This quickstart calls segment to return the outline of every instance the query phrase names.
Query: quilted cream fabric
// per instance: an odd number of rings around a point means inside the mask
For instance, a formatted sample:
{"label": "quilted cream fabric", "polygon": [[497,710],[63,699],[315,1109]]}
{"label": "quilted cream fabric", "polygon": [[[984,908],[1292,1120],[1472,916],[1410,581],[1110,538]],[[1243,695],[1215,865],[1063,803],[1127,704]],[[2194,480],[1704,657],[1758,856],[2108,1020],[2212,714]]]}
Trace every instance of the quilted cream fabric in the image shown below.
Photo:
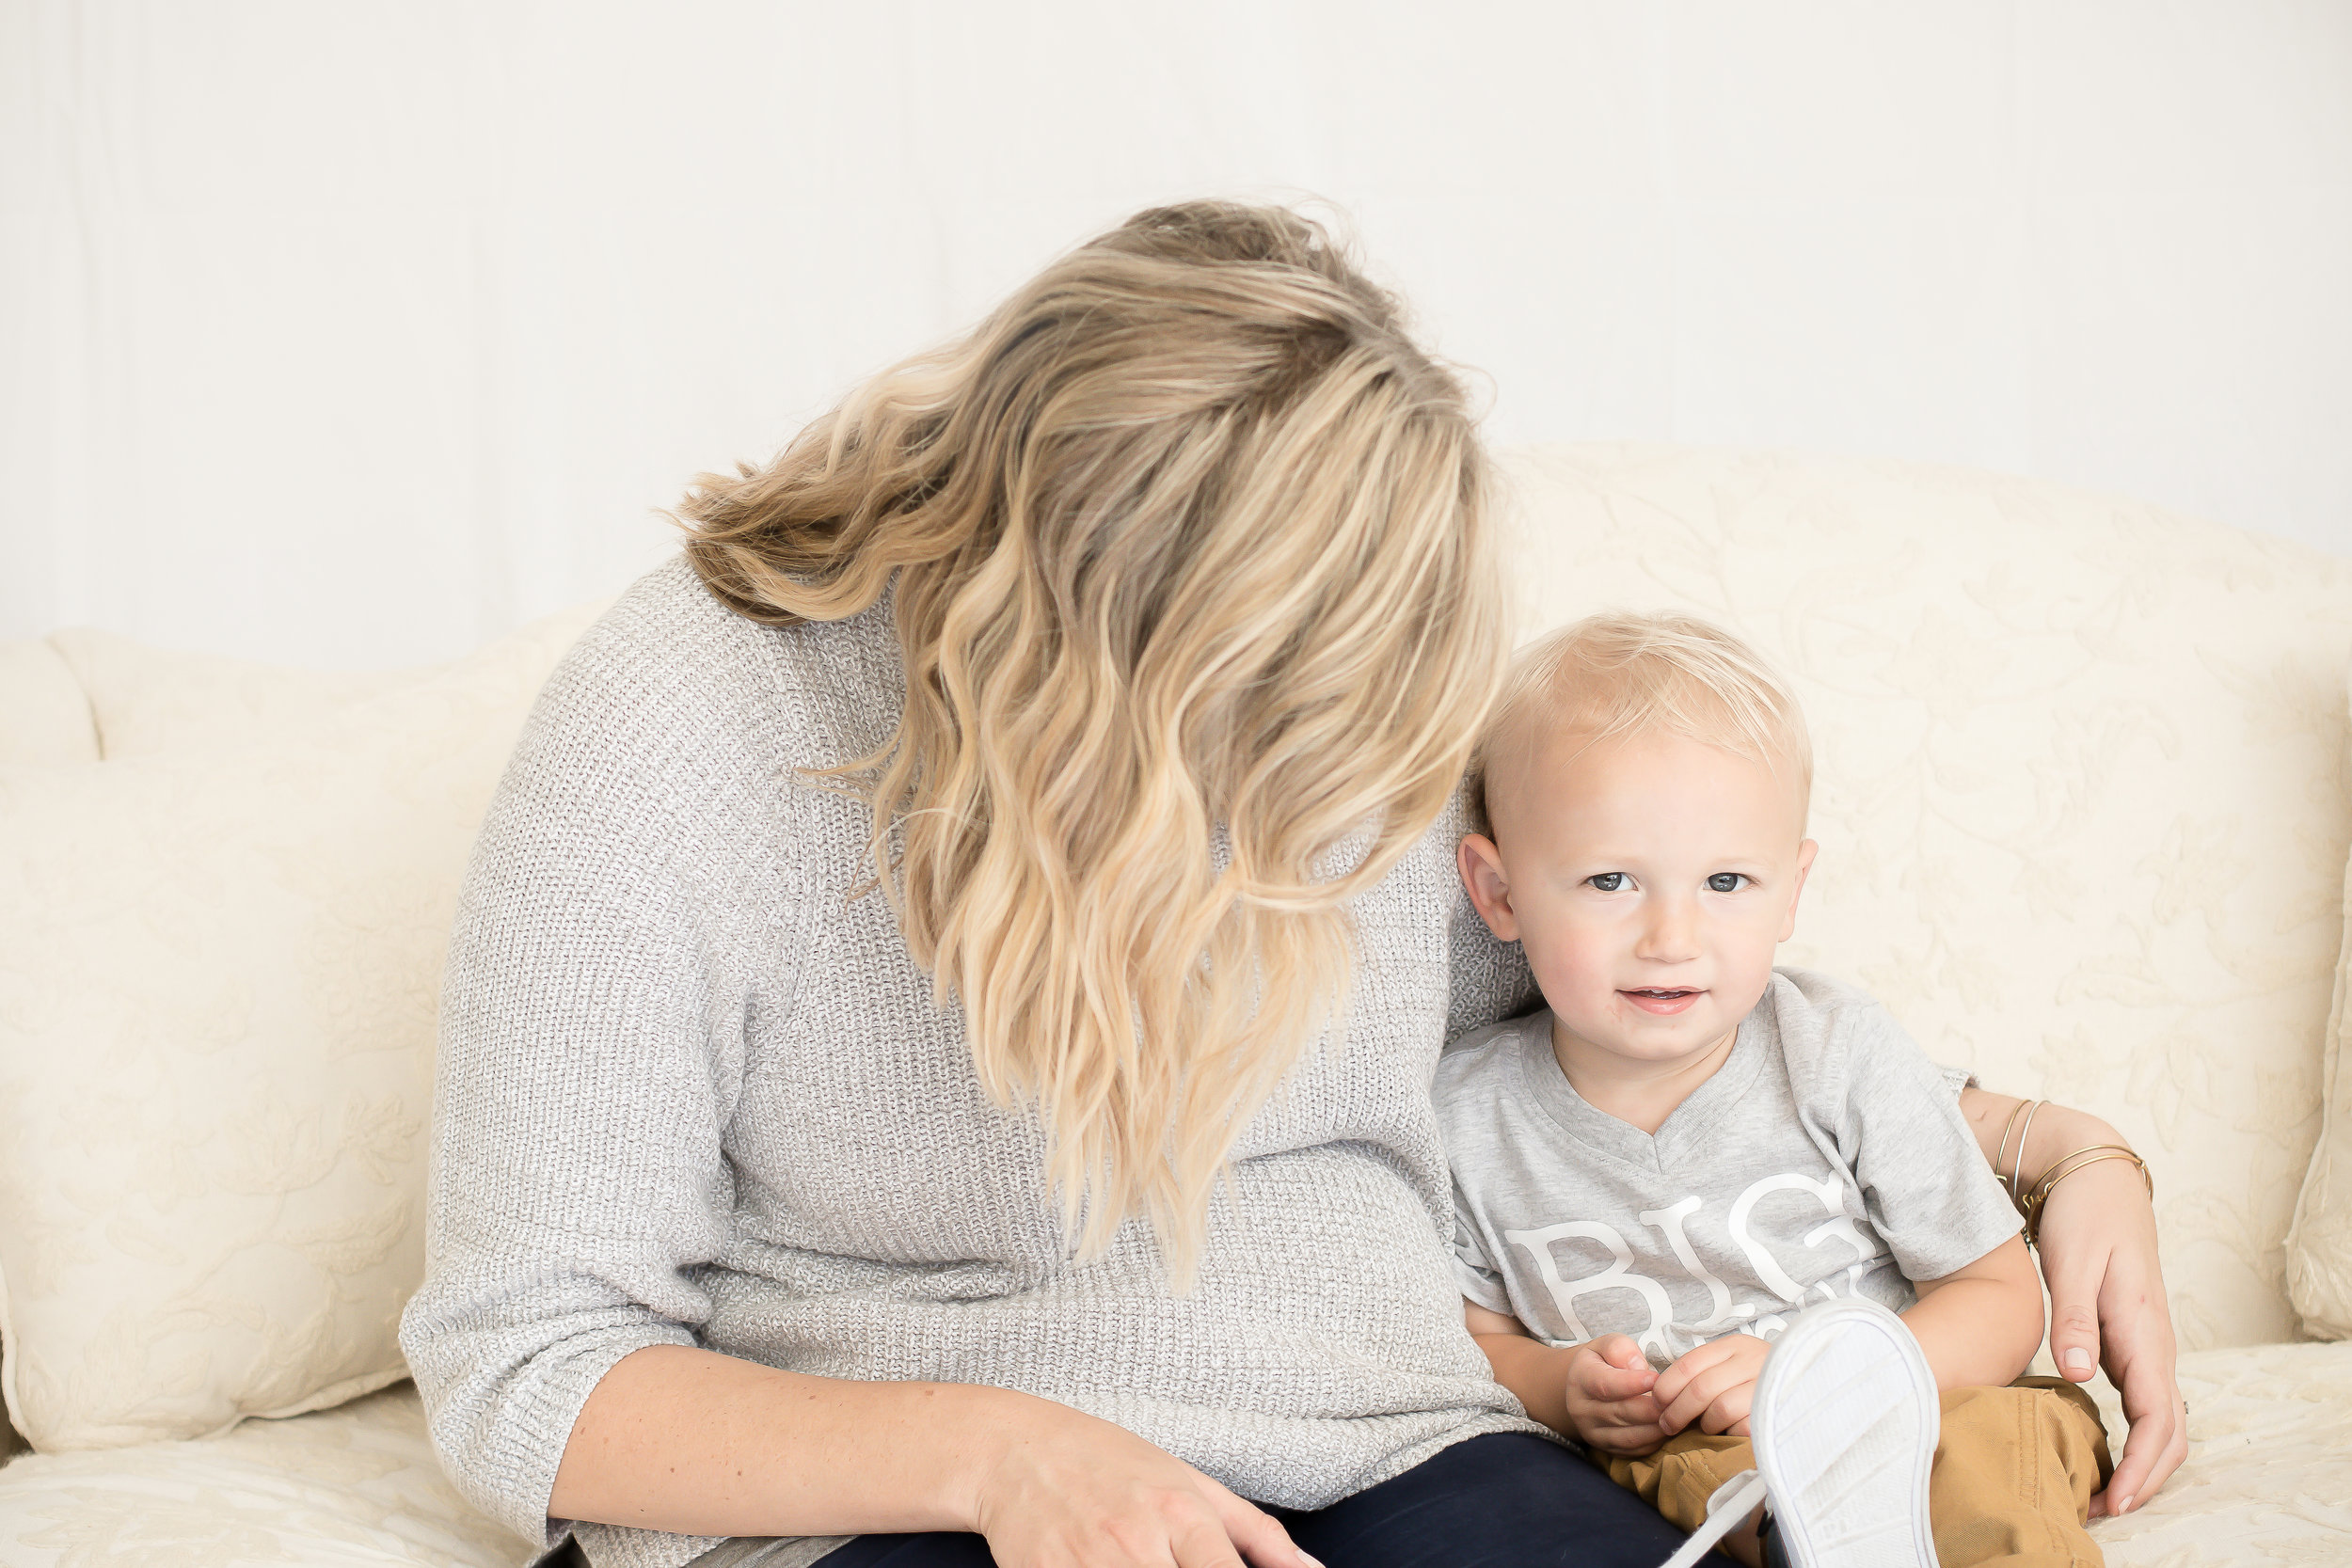
{"label": "quilted cream fabric", "polygon": [[[2352,1562],[2352,1344],[2283,1344],[2190,1354],[2181,1361],[2181,1384],[2190,1408],[2190,1457],[2159,1495],[2126,1516],[2093,1524],[2092,1532],[2111,1568],[2311,1568]],[[2124,1426],[2109,1397],[2106,1418],[2112,1440],[2120,1440]]]}
{"label": "quilted cream fabric", "polygon": [[332,1410],[281,1421],[251,1421],[217,1438],[161,1443],[101,1453],[26,1456],[0,1469],[0,1562],[10,1568],[78,1568],[165,1564],[172,1568],[256,1568],[292,1563],[310,1568],[517,1568],[532,1555],[527,1544],[471,1509],[448,1482],[432,1452],[416,1392],[405,1383]]}
{"label": "quilted cream fabric", "polygon": [[2115,1122],[2153,1164],[2173,1311],[2190,1348],[2291,1338],[2280,1244],[2315,1132],[2352,801],[2347,796],[2345,666],[2352,641],[2352,562],[2117,499],[1977,472],[1909,465],[1613,446],[1527,451],[1508,463],[1518,499],[1513,577],[1530,632],[1607,606],[1683,607],[1740,628],[1793,675],[1815,728],[1819,773],[1812,831],[1823,846],[1788,958],[1865,983],[1943,1060],[1974,1068],[1991,1086],[2087,1105]]}
{"label": "quilted cream fabric", "polygon": [[[14,1424],[48,1451],[191,1437],[249,1416],[317,1409],[404,1377],[395,1321],[421,1269],[421,1166],[439,960],[472,834],[532,698],[584,614],[495,644],[471,658],[340,707],[317,701],[315,681],[273,709],[273,673],[247,668],[239,683],[179,656],[147,655],[147,690],[179,692],[170,704],[191,743],[242,722],[241,743],[163,750],[81,766],[0,767],[0,1380]],[[275,710],[294,720],[276,733],[255,720]],[[127,655],[118,697],[136,696]],[[220,725],[190,730],[211,705]]]}

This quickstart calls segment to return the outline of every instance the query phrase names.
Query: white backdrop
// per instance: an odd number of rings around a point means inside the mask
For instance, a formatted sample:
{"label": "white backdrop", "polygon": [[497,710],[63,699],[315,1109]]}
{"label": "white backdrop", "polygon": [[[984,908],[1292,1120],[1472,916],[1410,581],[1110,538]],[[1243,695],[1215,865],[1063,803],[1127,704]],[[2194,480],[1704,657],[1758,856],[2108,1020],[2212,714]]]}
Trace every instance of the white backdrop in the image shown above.
{"label": "white backdrop", "polygon": [[1321,195],[1351,215],[1378,271],[1406,293],[1442,352],[1488,372],[1498,440],[1631,437],[1787,446],[1965,462],[2131,492],[2178,508],[2352,551],[2352,0],[1642,1],[1383,6],[1354,0],[1206,0],[1185,8],[1097,3],[549,4],[530,0],[0,0],[0,637],[95,623],[159,642],[329,666],[446,657],[543,610],[617,586],[670,546],[656,516],[695,469],[762,456],[853,378],[967,322],[1046,256],[1145,203],[1204,192]]}

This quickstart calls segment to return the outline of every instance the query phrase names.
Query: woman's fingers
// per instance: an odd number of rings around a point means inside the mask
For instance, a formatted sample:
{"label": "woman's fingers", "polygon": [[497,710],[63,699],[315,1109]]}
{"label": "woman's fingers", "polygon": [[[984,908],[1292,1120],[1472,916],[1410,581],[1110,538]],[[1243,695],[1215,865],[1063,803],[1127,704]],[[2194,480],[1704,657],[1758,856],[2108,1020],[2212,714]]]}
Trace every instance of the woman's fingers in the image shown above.
{"label": "woman's fingers", "polygon": [[2176,1342],[2165,1297],[2153,1212],[2140,1173],[2126,1162],[2109,1161],[2085,1166],[2054,1187],[2042,1215],[2040,1252],[2054,1307],[2050,1352],[2062,1373],[2078,1381],[2089,1375],[2090,1365],[2104,1365],[2120,1394],[2130,1431],[2110,1483],[2091,1503],[2094,1514],[2125,1513],[2155,1494],[2186,1457],[2185,1418],[2177,1382]]}
{"label": "woman's fingers", "polygon": [[1321,1568],[1293,1545],[1279,1523],[1198,1470],[1120,1427],[1041,1400],[984,1479],[972,1510],[973,1527],[986,1537],[994,1562],[1012,1568]]}
{"label": "woman's fingers", "polygon": [[2093,1516],[2123,1513],[2158,1491],[2187,1456],[2186,1412],[2175,1378],[2170,1355],[2160,1358],[2140,1356],[2125,1369],[2120,1389],[2130,1426],[2122,1452],[2106,1489],[2091,1500]]}
{"label": "woman's fingers", "polygon": [[[1206,1514],[1185,1521],[1169,1531],[1164,1551],[1179,1568],[1246,1568],[1246,1560],[1231,1534],[1215,1514]],[[1135,1560],[1138,1563],[1152,1562],[1153,1555],[1149,1543],[1137,1542]],[[1279,1568],[1294,1568],[1295,1553],[1285,1558],[1259,1560],[1257,1568],[1279,1561]]]}
{"label": "woman's fingers", "polygon": [[2058,1302],[2054,1295],[2049,1343],[2052,1359],[2063,1376],[2074,1382],[2087,1382],[2096,1373],[2102,1352],[2095,1309],[2083,1302]]}
{"label": "woman's fingers", "polygon": [[[2102,1290],[2112,1261],[2111,1245],[2094,1231],[2087,1234],[2079,1224],[2055,1225],[2053,1215],[2043,1226],[2040,1262],[2052,1303],[2048,1345],[2052,1359],[2061,1375],[2074,1382],[2087,1381],[2095,1373],[2103,1357],[2098,1307]],[[2063,1217],[2071,1221],[2081,1217],[2070,1209]]]}
{"label": "woman's fingers", "polygon": [[[1211,1497],[1222,1534],[1254,1568],[1323,1568],[1319,1561],[1295,1545],[1281,1523],[1218,1484],[1209,1483],[1216,1488]],[[1180,1556],[1179,1561],[1191,1568],[1190,1560]]]}

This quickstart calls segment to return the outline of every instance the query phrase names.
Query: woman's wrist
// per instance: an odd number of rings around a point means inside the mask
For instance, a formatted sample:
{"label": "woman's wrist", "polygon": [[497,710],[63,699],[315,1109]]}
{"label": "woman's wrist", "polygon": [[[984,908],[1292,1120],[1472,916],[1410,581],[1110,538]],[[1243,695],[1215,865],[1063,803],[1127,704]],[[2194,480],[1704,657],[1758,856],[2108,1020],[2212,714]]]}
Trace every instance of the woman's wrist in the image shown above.
{"label": "woman's wrist", "polygon": [[2085,1112],[2054,1103],[2044,1103],[2032,1113],[2030,1127],[2026,1127],[2022,1149],[2014,1141],[1995,1174],[2007,1178],[2015,1170],[2014,1192],[2019,1198],[2031,1192],[2064,1157],[2077,1150],[2102,1145],[2128,1146],[2119,1132],[2102,1118]]}
{"label": "woman's wrist", "polygon": [[936,1503],[946,1522],[935,1528],[971,1533],[983,1532],[991,1496],[1002,1490],[1009,1473],[1024,1456],[1052,1442],[1063,1425],[1087,1418],[1069,1406],[1015,1390],[975,1385],[940,1385],[939,1420],[957,1437],[951,1448],[951,1464],[943,1467]]}

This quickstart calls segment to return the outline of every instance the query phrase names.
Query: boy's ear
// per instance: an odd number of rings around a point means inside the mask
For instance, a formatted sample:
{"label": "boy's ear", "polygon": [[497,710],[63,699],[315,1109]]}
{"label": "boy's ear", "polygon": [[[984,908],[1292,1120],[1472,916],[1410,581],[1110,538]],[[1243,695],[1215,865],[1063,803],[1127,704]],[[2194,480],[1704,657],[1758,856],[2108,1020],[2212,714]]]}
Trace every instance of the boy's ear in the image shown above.
{"label": "boy's ear", "polygon": [[1499,942],[1517,942],[1519,932],[1497,844],[1486,836],[1474,833],[1466,835],[1457,846],[1457,868],[1470,897],[1485,924]]}
{"label": "boy's ear", "polygon": [[1788,908],[1777,941],[1786,942],[1793,936],[1797,911],[1803,890],[1819,850],[1818,843],[1808,838],[1801,843]]}

